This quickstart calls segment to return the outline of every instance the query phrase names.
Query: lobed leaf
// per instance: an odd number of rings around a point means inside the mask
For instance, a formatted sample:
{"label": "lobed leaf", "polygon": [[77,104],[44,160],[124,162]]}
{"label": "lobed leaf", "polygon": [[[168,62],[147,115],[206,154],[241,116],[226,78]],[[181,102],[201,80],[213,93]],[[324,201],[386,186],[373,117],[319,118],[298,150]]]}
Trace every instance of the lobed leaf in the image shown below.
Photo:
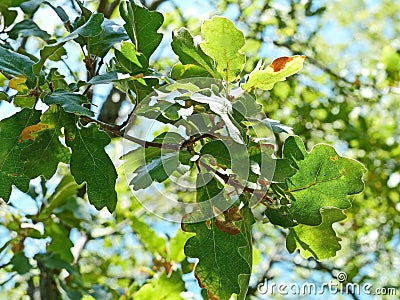
{"label": "lobed leaf", "polygon": [[41,117],[41,122],[24,129],[32,129],[27,137],[28,139],[32,139],[34,141],[21,151],[21,160],[25,161],[24,172],[30,179],[35,178],[41,175],[48,179],[52,177],[55,173],[59,162],[68,163],[70,158],[70,150],[60,142],[59,138],[62,134],[61,129],[64,125],[65,112],[61,108],[56,105],[52,105]]}
{"label": "lobed leaf", "polygon": [[193,236],[193,233],[189,233],[184,231],[180,228],[179,228],[176,234],[170,239],[169,244],[169,248],[168,257],[169,261],[179,262],[183,261],[186,257],[184,251],[184,246],[188,239]]}
{"label": "lobed leaf", "polygon": [[292,199],[289,211],[291,217],[299,223],[310,225],[319,225],[322,221],[320,210],[327,207],[333,207],[345,209],[351,206],[347,196],[359,193],[363,190],[364,186],[362,178],[366,170],[362,164],[355,160],[339,156],[333,147],[325,144],[318,144],[308,154],[301,139],[295,135],[287,138],[284,144],[283,153],[284,157],[292,160],[294,166],[297,170],[296,174],[286,181],[286,189],[285,193]]}
{"label": "lobed leaf", "polygon": [[200,287],[207,289],[210,299],[229,299],[233,293],[239,295],[238,299],[245,299],[251,272],[252,259],[251,232],[251,226],[254,222],[251,212],[247,206],[242,211],[242,220],[235,223],[240,230],[240,233],[232,235],[220,230],[216,225],[216,219],[207,220],[203,222],[189,223],[191,219],[197,220],[194,214],[186,215],[183,221],[182,227],[185,231],[197,233],[187,241],[184,249],[187,256],[200,259],[195,269],[195,275],[199,283]]}
{"label": "lobed leaf", "polygon": [[292,228],[291,227],[286,240],[286,245],[289,252],[292,253],[297,249],[299,249],[302,256],[306,258],[313,256],[315,259],[320,260],[336,256],[337,251],[341,249],[339,242],[341,240],[336,234],[332,227],[333,223],[344,220],[346,216],[340,209],[333,208],[329,209],[325,209],[321,211],[322,219],[322,223],[317,226],[310,226],[302,224]]}
{"label": "lobed leaf", "polygon": [[215,159],[219,166],[221,166],[227,168],[231,168],[231,155],[227,145],[220,140],[213,140],[203,145],[200,152],[202,155],[206,155],[206,154],[210,155]]}
{"label": "lobed leaf", "polygon": [[30,178],[24,174],[24,163],[20,160],[21,150],[23,147],[30,143],[30,141],[25,141],[21,138],[21,134],[24,128],[39,122],[40,112],[35,110],[23,109],[23,110],[6,119],[0,121],[0,197],[7,201],[11,195],[12,185],[14,185],[23,192],[28,192]]}
{"label": "lobed leaf", "polygon": [[117,173],[113,164],[110,158],[107,154],[104,149],[111,141],[110,137],[104,131],[100,131],[97,126],[92,124],[87,127],[77,128],[69,128],[66,132],[66,143],[72,150],[70,165],[71,173],[78,184],[87,183],[87,192],[90,203],[94,205],[99,210],[106,206],[111,213],[115,210],[117,199],[115,188]]}
{"label": "lobed leaf", "polygon": [[[253,246],[252,227],[255,221],[253,214],[251,210],[248,206],[244,206],[241,210],[243,220],[237,223],[237,225],[246,238],[247,242],[246,246],[239,248],[239,252],[242,257],[246,260],[250,267],[250,270],[252,270],[253,260]],[[251,273],[245,273],[239,275],[240,292],[238,295],[238,300],[246,299],[247,292],[248,290]]]}
{"label": "lobed leaf", "polygon": [[236,79],[243,69],[245,62],[245,55],[241,51],[245,43],[245,40],[243,32],[237,29],[233,23],[233,22],[226,18],[217,16],[209,20],[204,21],[201,27],[201,32],[204,40],[200,45],[201,49],[210,57],[215,60],[217,66],[217,70],[227,82],[231,82]]}
{"label": "lobed leaf", "polygon": [[121,51],[116,49],[114,50],[116,62],[118,67],[127,73],[133,74],[137,74],[147,72],[149,64],[148,59],[141,53],[137,51],[134,44],[130,42],[121,42]]}

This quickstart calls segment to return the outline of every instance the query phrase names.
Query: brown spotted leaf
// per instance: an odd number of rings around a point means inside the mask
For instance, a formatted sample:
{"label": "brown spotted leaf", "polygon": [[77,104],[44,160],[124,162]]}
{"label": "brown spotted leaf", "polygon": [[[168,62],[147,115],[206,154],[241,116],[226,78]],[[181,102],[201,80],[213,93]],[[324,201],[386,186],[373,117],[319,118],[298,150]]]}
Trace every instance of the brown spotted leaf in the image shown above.
{"label": "brown spotted leaf", "polygon": [[297,55],[289,57],[286,56],[277,58],[269,65],[265,68],[256,69],[251,72],[248,79],[246,83],[242,85],[242,89],[249,91],[258,88],[264,90],[271,90],[275,84],[280,81],[284,81],[287,77],[292,75],[296,73],[302,69],[305,56],[303,55]]}
{"label": "brown spotted leaf", "polygon": [[52,105],[41,117],[40,123],[26,127],[22,132],[21,137],[24,140],[32,140],[33,142],[22,150],[21,159],[25,162],[24,173],[30,178],[35,178],[42,175],[46,178],[50,178],[55,174],[59,162],[69,163],[70,153],[69,149],[62,144],[58,138],[63,135],[61,130],[64,125],[64,120],[68,115],[62,108],[56,105]]}
{"label": "brown spotted leaf", "polygon": [[0,121],[0,197],[7,201],[11,195],[12,185],[14,185],[22,191],[24,192],[28,191],[30,179],[24,174],[24,162],[20,160],[21,149],[32,141],[25,141],[20,137],[23,129],[39,122],[40,111],[25,109],[6,119]]}

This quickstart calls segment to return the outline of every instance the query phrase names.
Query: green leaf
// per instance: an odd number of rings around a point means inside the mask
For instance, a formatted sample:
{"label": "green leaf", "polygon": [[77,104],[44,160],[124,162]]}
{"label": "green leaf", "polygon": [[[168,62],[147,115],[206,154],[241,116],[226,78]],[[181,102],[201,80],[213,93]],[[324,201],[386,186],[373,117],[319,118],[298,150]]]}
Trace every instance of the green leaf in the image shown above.
{"label": "green leaf", "polygon": [[63,38],[54,44],[46,45],[44,48],[40,50],[40,60],[33,65],[32,69],[34,74],[38,75],[42,69],[46,60],[52,55],[67,42],[76,39],[80,36],[87,38],[98,36],[102,31],[101,25],[104,20],[103,14],[92,14],[87,22],[72,32],[67,36]]}
{"label": "green leaf", "polygon": [[280,57],[276,59],[269,65],[265,68],[257,69],[253,70],[249,75],[247,82],[240,87],[248,91],[258,88],[264,90],[268,90],[272,89],[276,82],[284,81],[287,77],[292,75],[296,73],[302,69],[305,56],[303,55],[297,55],[289,57]]}
{"label": "green leaf", "polygon": [[53,61],[60,61],[63,56],[67,55],[67,53],[64,47],[61,47],[55,51],[52,55],[50,55],[48,59],[52,60]]}
{"label": "green leaf", "polygon": [[87,82],[90,84],[108,84],[115,81],[119,80],[118,75],[119,73],[116,71],[111,71],[104,74],[94,76],[90,81]]}
{"label": "green leaf", "polygon": [[129,37],[126,33],[123,27],[108,19],[104,19],[103,23],[101,25],[102,32],[97,36],[90,38],[89,44],[90,42],[91,53],[100,57],[104,57],[113,46],[118,43],[125,40],[129,39]]}
{"label": "green leaf", "polygon": [[[124,155],[121,159],[126,160],[124,167],[127,172],[132,172],[138,174],[133,179],[130,184],[134,185],[135,189],[145,188],[151,185],[154,180],[161,182],[167,179],[177,168],[180,164],[180,153],[174,149],[170,149],[154,147],[148,147],[144,149],[140,148],[136,149]],[[152,142],[167,145],[179,145],[184,139],[180,134],[171,132],[166,132],[157,136]]]}
{"label": "green leaf", "polygon": [[41,122],[32,126],[36,128],[33,138],[33,143],[23,149],[21,153],[21,160],[25,161],[24,173],[30,178],[35,178],[41,175],[48,179],[52,177],[55,173],[59,162],[69,163],[70,154],[69,149],[62,145],[58,137],[62,135],[61,130],[65,113],[61,108],[56,105],[52,105],[41,117]]}
{"label": "green leaf", "polygon": [[133,172],[137,175],[131,180],[130,185],[132,185],[135,190],[143,189],[148,187],[154,182],[162,182],[169,178],[169,177],[178,167],[180,163],[179,160],[179,151],[174,153],[167,153],[157,157],[153,158],[150,162],[145,165],[141,166]]}
{"label": "green leaf", "polygon": [[107,154],[104,149],[111,141],[110,137],[104,131],[100,131],[96,125],[92,124],[87,127],[77,128],[73,131],[67,131],[66,136],[66,140],[67,146],[71,147],[72,151],[70,166],[71,172],[78,184],[87,183],[87,192],[90,203],[94,205],[99,210],[106,206],[111,213],[115,210],[117,199],[115,188],[117,173],[113,164],[110,158]]}
{"label": "green leaf", "polygon": [[200,152],[202,155],[206,155],[206,154],[210,155],[216,160],[219,165],[228,168],[232,167],[231,166],[231,157],[230,152],[227,147],[225,143],[224,143],[220,140],[214,140],[207,143],[203,146],[202,147]]}
{"label": "green leaf", "polygon": [[116,83],[117,88],[126,93],[129,94],[133,91],[135,93],[137,101],[140,102],[144,99],[147,98],[145,97],[154,91],[153,87],[157,85],[158,85],[159,81],[157,78],[152,78],[148,77],[150,78],[138,78],[134,80],[129,80],[129,78],[126,79],[128,80],[121,79],[123,80],[117,80]]}
{"label": "green leaf", "polygon": [[60,270],[64,269],[68,271],[75,279],[75,280],[80,278],[80,274],[76,266],[71,264],[70,262],[65,260],[59,255],[55,253],[50,253],[52,254],[46,253],[48,254],[36,254],[34,258],[39,261],[43,262],[46,267],[52,270],[57,269],[55,270]]}
{"label": "green leaf", "polygon": [[146,72],[148,68],[149,64],[147,58],[141,53],[136,51],[134,44],[130,42],[121,42],[121,51],[117,50],[114,51],[117,64],[117,66],[125,72],[132,74],[136,74]]}
{"label": "green leaf", "polygon": [[73,197],[77,195],[77,193],[79,186],[71,175],[65,175],[62,179],[55,189],[55,190],[48,199],[48,203],[45,208],[41,210],[39,215],[37,221],[48,218],[49,215],[57,208],[63,205]]}
{"label": "green leaf", "polygon": [[275,169],[273,177],[273,182],[284,182],[286,178],[288,178],[292,176],[296,173],[296,169],[294,169],[291,165],[291,161],[288,159],[276,159],[275,162]]}
{"label": "green leaf", "polygon": [[183,65],[180,61],[173,66],[171,71],[170,73],[170,77],[175,80],[177,80],[195,77],[211,77],[211,75],[204,69],[195,65],[190,65],[192,64]]}
{"label": "green leaf", "polygon": [[42,2],[42,0],[28,0],[30,1],[26,1],[20,5],[20,7],[25,14],[32,15],[36,12]]}
{"label": "green leaf", "polygon": [[23,3],[29,0],[2,0],[2,3],[1,4],[8,7],[17,7],[19,6]]}
{"label": "green leaf", "polygon": [[35,86],[36,78],[35,74],[32,71],[32,66],[35,64],[32,60],[25,56],[18,53],[13,52],[7,49],[0,45],[0,71],[10,75],[16,76],[23,75],[27,78],[26,84],[29,88],[33,88]]}
{"label": "green leaf", "polygon": [[246,208],[242,213],[243,220],[236,222],[236,226],[240,229],[240,233],[232,235],[220,230],[216,225],[216,219],[207,220],[203,222],[189,223],[197,218],[195,214],[186,215],[183,221],[186,222],[182,226],[185,231],[196,233],[196,236],[190,238],[185,245],[185,254],[189,257],[200,259],[195,269],[195,274],[200,286],[207,289],[209,297],[213,299],[229,300],[233,293],[240,295],[239,299],[244,299],[248,286],[248,282],[251,272],[251,241],[250,228],[254,220],[249,214]]}
{"label": "green leaf", "polygon": [[319,209],[327,207],[333,207],[345,209],[351,206],[347,196],[359,193],[363,190],[364,186],[362,178],[366,170],[362,164],[355,160],[339,156],[333,147],[323,144],[319,144],[313,147],[310,153],[307,152],[301,139],[296,136],[291,136],[285,140],[283,151],[284,157],[292,160],[294,166],[298,170],[296,174],[286,181],[287,188],[285,193],[289,195],[293,200],[289,209],[291,216],[299,223],[310,225],[321,225],[322,219]]}
{"label": "green leaf", "polygon": [[[255,115],[260,113],[261,111],[262,113],[262,105],[258,104],[254,98],[247,94],[243,94],[243,95],[237,98],[232,102],[233,112],[233,116],[237,122],[240,122],[248,118],[254,118]],[[241,88],[239,91],[242,92]]]}
{"label": "green leaf", "polygon": [[221,183],[215,178],[214,174],[208,172],[206,173],[200,173],[197,175],[196,184],[197,189],[196,194],[196,200],[198,203],[207,201],[219,195],[223,196],[223,187]]}
{"label": "green leaf", "polygon": [[149,119],[153,119],[158,120],[164,123],[169,123],[171,119],[173,124],[177,120],[181,118],[181,116],[179,112],[182,108],[182,106],[176,103],[172,103],[167,101],[159,101],[152,106],[144,105],[139,109],[137,110],[137,114],[145,117]]}
{"label": "green leaf", "polygon": [[0,101],[5,101],[10,102],[11,100],[11,99],[8,95],[8,94],[2,91],[0,91]]}
{"label": "green leaf", "polygon": [[290,253],[292,253],[297,249],[299,249],[302,256],[306,258],[313,256],[315,259],[320,260],[336,256],[337,251],[341,249],[339,242],[341,240],[336,234],[332,227],[333,223],[344,220],[347,216],[339,209],[332,208],[330,209],[325,209],[321,211],[322,217],[322,223],[317,226],[309,226],[301,224],[293,228],[290,228],[286,241],[287,248]]}
{"label": "green leaf", "polygon": [[143,221],[133,216],[129,219],[131,219],[131,224],[132,229],[136,234],[136,236],[147,250],[151,252],[155,257],[156,253],[162,257],[166,258],[166,243],[165,239],[161,238],[154,230]]}
{"label": "green leaf", "polygon": [[291,127],[281,124],[279,121],[267,118],[265,121],[268,122],[269,126],[270,126],[272,131],[275,133],[284,133],[293,134],[293,131]]}
{"label": "green leaf", "polygon": [[7,26],[8,27],[13,24],[18,14],[17,11],[8,9],[9,8],[1,3],[0,6],[0,14],[2,15],[3,19],[3,23],[6,29]]}
{"label": "green leaf", "polygon": [[185,290],[185,284],[182,278],[182,273],[178,270],[173,272],[168,276],[166,273],[162,273],[152,279],[147,283],[140,288],[134,295],[134,300],[162,299],[175,300],[179,300],[183,299],[180,294]]}
{"label": "green leaf", "polygon": [[146,96],[153,92],[154,88],[153,87],[159,84],[159,83],[158,79],[154,78],[145,78],[145,79],[138,81],[140,80],[135,80],[128,82],[128,85],[130,89],[134,92],[138,101],[139,102],[146,98]]}
{"label": "green leaf", "polygon": [[152,54],[161,42],[163,35],[157,32],[163,23],[164,19],[163,15],[161,13],[154,11],[150,11],[131,0],[131,1],[122,1],[119,8],[121,16],[125,22],[124,27],[134,45],[135,45],[137,51],[142,53],[149,59]]}
{"label": "green leaf", "polygon": [[217,65],[217,69],[223,78],[228,82],[234,81],[241,72],[245,63],[245,56],[241,51],[241,50],[245,43],[245,39],[242,31],[238,30],[233,23],[233,22],[226,18],[217,16],[209,20],[204,21],[201,27],[201,30],[204,40],[200,45],[201,49],[209,56],[214,59]]}
{"label": "green leaf", "polygon": [[279,208],[267,207],[265,214],[269,221],[273,224],[287,228],[295,226],[299,224],[293,220],[290,216],[288,212],[288,208],[285,206],[283,206]]}
{"label": "green leaf", "polygon": [[51,242],[47,247],[47,252],[51,252],[58,256],[61,259],[67,262],[72,263],[73,259],[73,256],[71,252],[71,248],[73,245],[72,241],[69,238],[69,231],[61,224],[55,222],[51,219],[47,219],[47,220],[44,224],[44,229],[45,233],[51,238]]}
{"label": "green leaf", "polygon": [[22,38],[26,37],[35,36],[42,38],[43,40],[47,40],[51,37],[50,36],[47,32],[41,29],[40,28],[35,22],[30,19],[27,19],[20,22],[13,26],[12,30],[10,30],[9,35],[10,39],[17,39],[18,37],[22,37]]}
{"label": "green leaf", "polygon": [[147,61],[146,57],[141,63],[140,58],[142,55],[141,53],[136,50],[135,45],[131,42],[127,41],[127,42],[122,41],[124,42],[121,42],[121,52],[124,56],[127,59],[131,62],[138,66],[142,68],[146,68],[147,69],[147,65],[146,67],[143,65]]}
{"label": "green leaf", "polygon": [[[246,238],[247,242],[246,246],[239,248],[239,253],[246,261],[249,265],[252,271],[253,260],[252,233],[252,227],[255,222],[251,209],[246,205],[241,210],[243,220],[237,222],[237,226]],[[246,299],[247,292],[248,290],[251,272],[248,273],[240,274],[239,277],[240,292],[238,296],[238,300],[242,300]]]}
{"label": "green leaf", "polygon": [[70,21],[68,16],[64,9],[60,6],[55,7],[48,1],[43,1],[43,3],[49,5],[56,13],[62,22],[65,24]]}
{"label": "green leaf", "polygon": [[170,239],[169,246],[169,253],[168,257],[169,261],[180,262],[182,262],[186,257],[185,253],[184,252],[184,246],[187,240],[194,235],[193,233],[189,233],[184,231],[180,228],[179,228],[176,234]]}
{"label": "green leaf", "polygon": [[66,81],[65,80],[65,76],[60,74],[59,73],[57,68],[51,68],[47,74],[46,80],[47,82],[51,82],[55,90],[64,89],[69,89],[69,87]]}
{"label": "green leaf", "polygon": [[33,97],[29,97],[16,94],[13,99],[13,104],[18,107],[23,108],[33,108],[33,107],[35,103],[35,98]]}
{"label": "green leaf", "polygon": [[54,91],[51,95],[47,95],[43,98],[43,102],[48,105],[57,104],[63,107],[66,112],[89,116],[91,117],[95,114],[89,109],[83,107],[83,105],[89,103],[88,99],[84,95],[76,94],[62,89]]}
{"label": "green leaf", "polygon": [[272,158],[273,150],[269,147],[274,145],[254,143],[250,146],[249,144],[248,147],[249,159],[253,162],[257,163],[259,167],[259,171],[255,175],[255,171],[250,165],[250,172],[249,181],[255,182],[259,179],[263,179],[274,182],[284,182],[286,178],[293,176],[297,171],[291,165],[292,161],[289,159],[278,159]]}
{"label": "green leaf", "polygon": [[13,266],[12,270],[16,272],[21,275],[28,273],[32,267],[28,259],[24,254],[22,251],[20,252],[15,253],[10,262]]}
{"label": "green leaf", "polygon": [[20,160],[21,148],[29,142],[22,139],[21,134],[24,128],[39,122],[40,112],[38,111],[27,109],[21,111],[6,119],[0,121],[0,197],[8,201],[11,194],[12,186],[13,184],[23,192],[27,192],[29,188],[29,183],[30,179],[24,174],[24,163]]}
{"label": "green leaf", "polygon": [[101,34],[102,32],[102,28],[101,26],[104,20],[104,15],[100,13],[93,13],[90,17],[88,21],[74,31],[84,38],[88,38],[97,36]]}
{"label": "green leaf", "polygon": [[171,45],[173,50],[179,57],[180,62],[184,65],[190,64],[201,68],[205,72],[216,78],[220,77],[215,71],[214,63],[212,59],[204,53],[204,52],[194,41],[192,36],[189,31],[185,28],[181,28],[177,33],[173,33],[173,37]]}

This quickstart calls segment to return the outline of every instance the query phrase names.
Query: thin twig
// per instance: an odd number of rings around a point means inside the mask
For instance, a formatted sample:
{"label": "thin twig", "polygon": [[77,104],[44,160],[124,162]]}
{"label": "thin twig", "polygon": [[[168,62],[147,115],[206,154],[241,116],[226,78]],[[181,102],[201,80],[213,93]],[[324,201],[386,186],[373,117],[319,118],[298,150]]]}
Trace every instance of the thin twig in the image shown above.
{"label": "thin twig", "polygon": [[79,117],[84,123],[88,123],[93,122],[97,124],[102,129],[119,137],[121,137],[128,140],[140,145],[146,148],[150,147],[154,147],[166,149],[179,150],[181,146],[180,144],[171,144],[159,143],[147,141],[142,140],[132,136],[127,135],[116,126],[110,125],[101,121],[83,115]]}

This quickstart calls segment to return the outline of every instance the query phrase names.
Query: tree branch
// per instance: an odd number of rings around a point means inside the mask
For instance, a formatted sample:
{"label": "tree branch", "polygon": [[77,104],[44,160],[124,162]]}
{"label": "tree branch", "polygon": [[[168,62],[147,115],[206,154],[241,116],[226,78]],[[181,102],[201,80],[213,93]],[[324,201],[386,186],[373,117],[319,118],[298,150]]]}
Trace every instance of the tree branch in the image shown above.
{"label": "tree branch", "polygon": [[167,144],[144,141],[135,137],[127,135],[116,126],[110,125],[101,121],[85,116],[81,115],[83,116],[80,116],[80,120],[85,124],[92,122],[96,123],[99,127],[106,131],[115,135],[116,136],[129,140],[146,148],[148,147],[152,147],[163,148],[168,149],[179,150],[180,146],[181,145],[173,144]]}

